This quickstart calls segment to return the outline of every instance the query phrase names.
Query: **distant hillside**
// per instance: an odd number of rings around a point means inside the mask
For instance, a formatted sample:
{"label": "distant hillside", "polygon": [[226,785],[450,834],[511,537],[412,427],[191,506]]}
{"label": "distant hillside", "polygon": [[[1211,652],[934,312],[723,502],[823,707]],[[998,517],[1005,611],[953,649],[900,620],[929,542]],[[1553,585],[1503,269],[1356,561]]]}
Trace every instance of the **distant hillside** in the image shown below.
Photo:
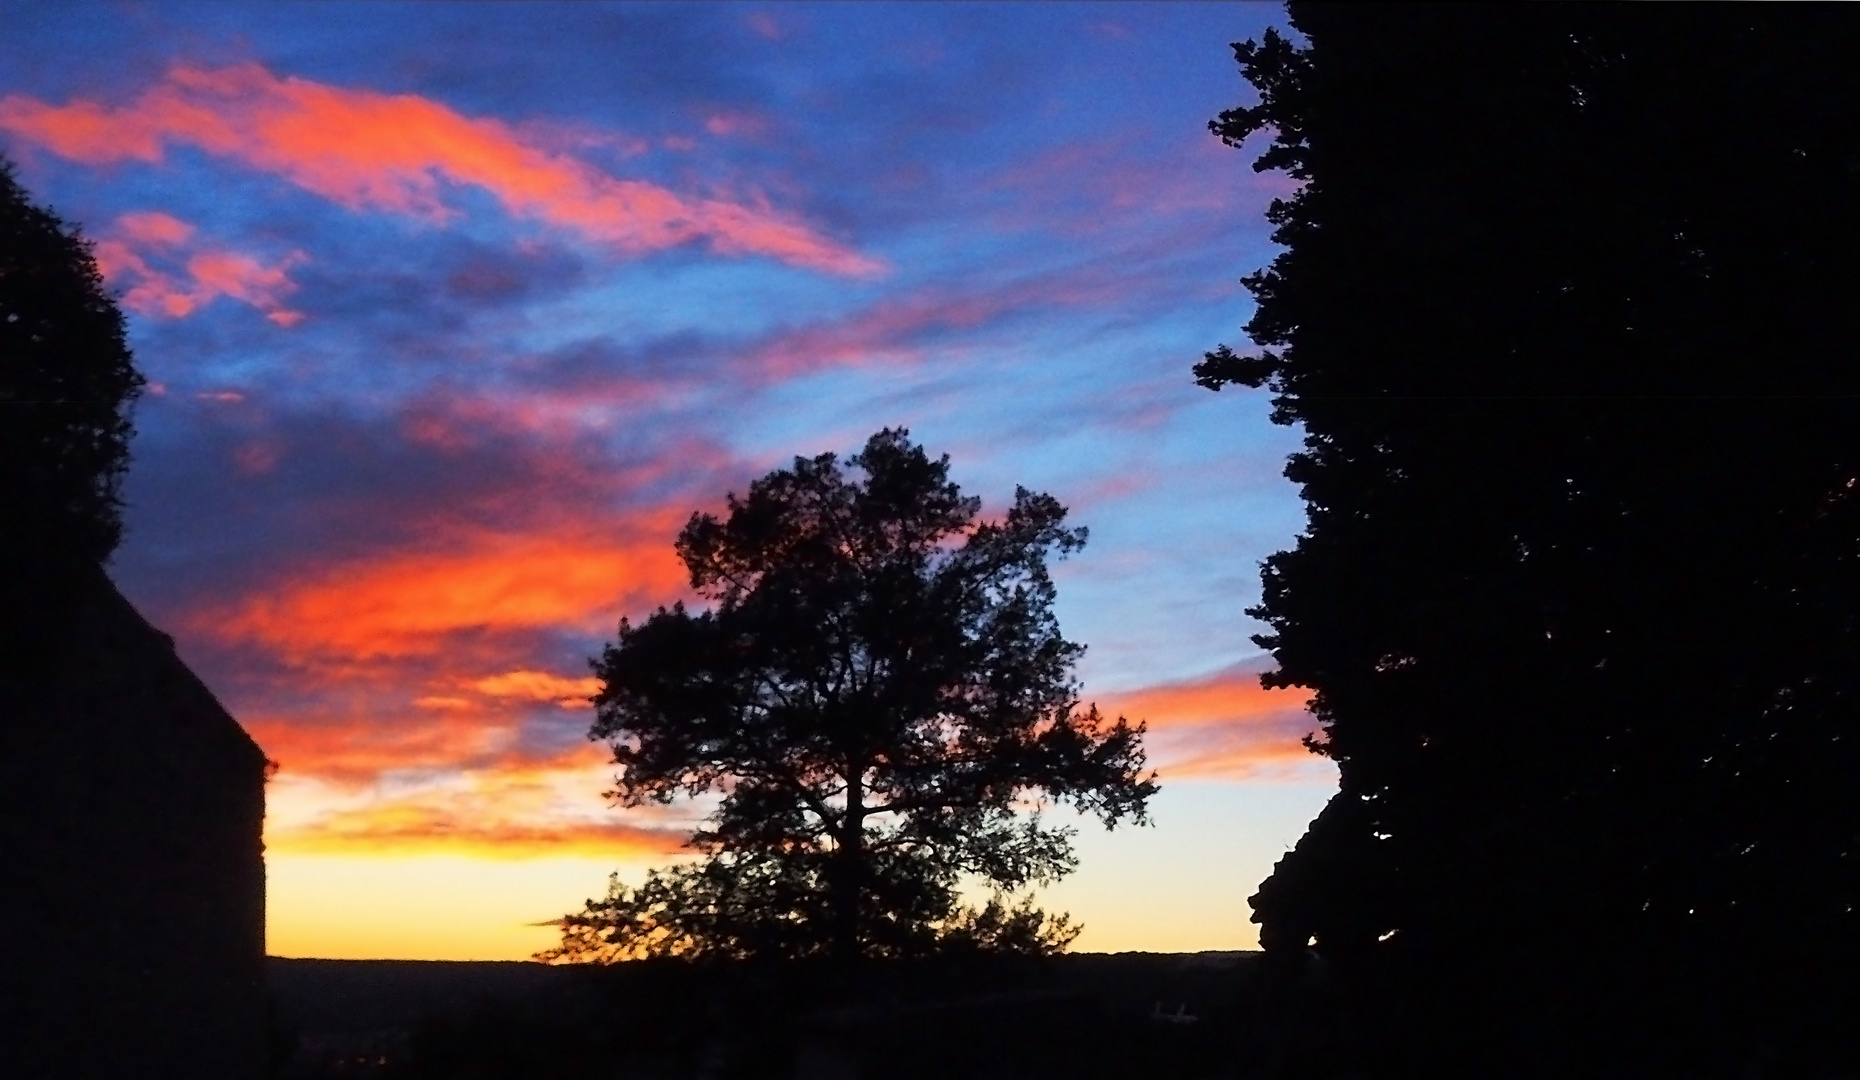
{"label": "distant hillside", "polygon": [[[523,961],[333,960],[268,957],[267,982],[285,1025],[300,1035],[313,1036],[413,1029],[423,1020],[548,993],[573,992],[575,970]],[[1188,953],[1076,953],[1055,960],[1048,987],[1103,996],[1116,1011],[1150,1010],[1158,1000],[1171,1009],[1186,1003],[1193,1012],[1212,977],[1237,969],[1258,952],[1231,951]]]}
{"label": "distant hillside", "polygon": [[479,1006],[526,997],[564,984],[565,970],[525,961],[442,961],[297,959],[267,958],[266,980],[285,1025],[300,1035],[311,1036],[410,1029],[431,1016],[468,1011]]}
{"label": "distant hillside", "polygon": [[929,1072],[933,1056],[957,1068],[979,1047],[999,1065],[1024,1055],[1078,1057],[1070,1075],[1097,1075],[1089,1066],[1184,1055],[1197,1061],[1223,1055],[1236,1019],[1250,1011],[1246,984],[1254,952],[1075,954],[1043,962],[968,961],[948,964],[873,966],[850,992],[816,966],[626,964],[603,970],[511,962],[357,961],[270,958],[267,976],[278,1019],[283,1076],[301,1078],[367,1073],[418,1076],[515,1076],[540,1065],[539,1052],[557,1062],[555,1075],[580,1075],[580,1065],[626,1057],[637,1075],[682,1075],[716,1053],[784,1062],[769,1075],[812,1075],[802,1058],[818,1052],[885,1059],[905,1047]]}

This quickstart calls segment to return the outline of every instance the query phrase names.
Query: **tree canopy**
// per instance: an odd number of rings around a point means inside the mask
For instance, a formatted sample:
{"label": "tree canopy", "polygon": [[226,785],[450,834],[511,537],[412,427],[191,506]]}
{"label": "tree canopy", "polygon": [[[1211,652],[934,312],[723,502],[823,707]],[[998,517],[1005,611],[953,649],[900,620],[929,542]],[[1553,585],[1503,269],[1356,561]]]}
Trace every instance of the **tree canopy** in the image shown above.
{"label": "tree canopy", "polygon": [[129,409],[144,383],[133,364],[122,315],[105,288],[87,240],[49,210],[34,205],[4,158],[0,158],[0,493],[7,507],[0,519],[0,556],[15,579],[30,565],[40,577],[54,567],[100,565],[117,546],[122,532],[120,486],[128,464]]}
{"label": "tree canopy", "polygon": [[900,429],[888,429],[843,463],[830,452],[756,479],[742,499],[731,493],[726,516],[694,513],[675,545],[707,609],[661,608],[639,625],[622,619],[617,639],[593,663],[602,684],[590,737],[609,741],[620,770],[612,796],[625,807],[712,795],[717,807],[690,843],[705,860],[656,874],[637,891],[619,885],[564,923],[564,944],[549,959],[645,955],[802,956],[910,956],[949,946],[1038,952],[1061,948],[1077,930],[1022,903],[965,911],[956,901],[964,877],[1010,892],[1056,879],[1074,867],[1070,828],[1049,825],[1037,811],[1046,802],[1068,803],[1112,826],[1126,819],[1141,823],[1156,785],[1143,771],[1142,726],[1081,708],[1074,667],[1084,647],[1063,638],[1052,608],[1056,593],[1047,562],[1082,548],[1087,531],[1064,527],[1065,509],[1053,497],[1020,489],[1000,520],[978,520],[981,504],[948,479],[948,456],[933,460]]}
{"label": "tree canopy", "polygon": [[1341,793],[1253,899],[1267,949],[1294,954],[1313,944],[1384,1019],[1382,1058],[1487,1076],[1742,1069],[1773,1045],[1831,1047],[1854,996],[1860,892],[1860,635],[1860,361],[1860,66],[1860,16],[1844,7],[1577,5],[1292,5],[1299,42],[1273,31],[1234,50],[1259,102],[1223,113],[1211,126],[1231,144],[1265,139],[1256,169],[1285,169],[1302,187],[1269,211],[1284,252],[1246,282],[1257,301],[1250,356],[1220,347],[1196,367],[1199,382],[1270,388],[1276,421],[1302,425],[1306,443],[1286,469],[1305,495],[1310,523],[1294,548],[1266,561],[1261,616],[1279,666],[1268,684],[1310,687],[1320,751],[1339,763]]}

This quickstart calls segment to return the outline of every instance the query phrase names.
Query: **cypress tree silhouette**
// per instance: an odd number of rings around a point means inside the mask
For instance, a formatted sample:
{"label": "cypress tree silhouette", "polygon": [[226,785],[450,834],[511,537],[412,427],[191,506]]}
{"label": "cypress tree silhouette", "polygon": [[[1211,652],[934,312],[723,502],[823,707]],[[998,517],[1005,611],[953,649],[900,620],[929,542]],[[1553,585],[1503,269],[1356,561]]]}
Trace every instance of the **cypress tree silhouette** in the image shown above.
{"label": "cypress tree silhouette", "polygon": [[1860,15],[1847,7],[1419,6],[1368,8],[1292,3],[1300,45],[1275,32],[1234,48],[1260,103],[1227,111],[1210,126],[1231,144],[1268,132],[1256,169],[1286,169],[1304,186],[1269,212],[1285,252],[1246,281],[1257,300],[1253,356],[1216,348],[1195,370],[1202,385],[1270,387],[1277,422],[1303,424],[1306,447],[1287,466],[1310,508],[1307,534],[1265,563],[1262,616],[1279,668],[1268,684],[1306,686],[1342,791],[1252,900],[1267,950],[1295,961],[1307,944],[1336,963],[1338,1039],[1355,1038],[1360,1065],[1434,1075],[1742,1075],[1748,1068],[1818,1068],[1854,1052],[1847,1029],[1860,957],[1860,711],[1860,361]]}

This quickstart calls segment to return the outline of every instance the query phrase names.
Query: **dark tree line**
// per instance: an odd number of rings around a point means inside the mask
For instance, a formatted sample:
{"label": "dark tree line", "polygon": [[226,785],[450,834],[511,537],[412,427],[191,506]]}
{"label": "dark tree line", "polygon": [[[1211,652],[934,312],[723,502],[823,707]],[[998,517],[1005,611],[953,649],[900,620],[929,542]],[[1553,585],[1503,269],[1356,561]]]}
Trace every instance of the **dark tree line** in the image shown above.
{"label": "dark tree line", "polygon": [[1845,5],[1350,6],[1291,3],[1299,43],[1274,32],[1234,48],[1260,102],[1223,113],[1212,127],[1231,144],[1264,142],[1256,169],[1286,169],[1304,185],[1269,213],[1285,252],[1246,281],[1258,302],[1252,356],[1218,348],[1195,371],[1202,384],[1271,388],[1277,422],[1303,425],[1305,444],[1286,469],[1308,502],[1307,533],[1264,565],[1263,617],[1279,667],[1268,683],[1312,688],[1317,750],[1338,762],[1342,790],[1252,900],[1265,949],[1292,970],[1321,957],[1338,989],[1297,1062],[1434,1076],[1810,1075],[1852,1055],[1860,938],[1860,239],[1860,13]]}

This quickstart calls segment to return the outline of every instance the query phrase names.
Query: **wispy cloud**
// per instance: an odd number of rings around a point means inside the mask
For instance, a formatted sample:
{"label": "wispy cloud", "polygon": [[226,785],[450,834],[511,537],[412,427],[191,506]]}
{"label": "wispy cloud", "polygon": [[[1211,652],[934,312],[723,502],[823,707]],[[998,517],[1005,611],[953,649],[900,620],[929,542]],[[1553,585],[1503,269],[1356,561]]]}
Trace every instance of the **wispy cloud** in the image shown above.
{"label": "wispy cloud", "polygon": [[473,186],[491,194],[509,214],[562,228],[623,253],[640,254],[702,240],[721,255],[764,255],[791,264],[838,274],[869,275],[883,271],[883,264],[760,202],[679,194],[652,182],[614,177],[579,158],[529,142],[517,128],[497,118],[466,116],[431,98],[334,86],[295,76],[280,77],[258,63],[217,68],[176,65],[161,82],[122,106],[82,98],[59,106],[21,93],[0,97],[0,130],[73,160],[94,164],[128,161],[161,162],[169,145],[191,147],[280,177],[350,209],[384,211],[441,223],[458,216],[445,185]]}

